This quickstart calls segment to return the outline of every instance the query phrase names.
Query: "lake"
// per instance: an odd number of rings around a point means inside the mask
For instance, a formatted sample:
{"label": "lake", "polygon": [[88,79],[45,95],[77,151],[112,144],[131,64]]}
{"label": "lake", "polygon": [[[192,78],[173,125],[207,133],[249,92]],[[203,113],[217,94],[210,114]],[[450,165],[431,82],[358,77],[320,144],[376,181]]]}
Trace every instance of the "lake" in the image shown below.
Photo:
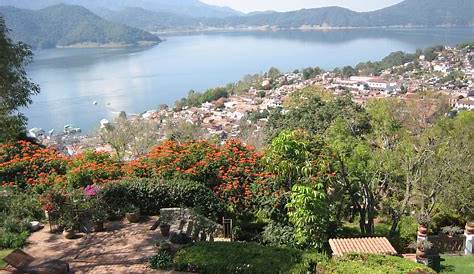
{"label": "lake", "polygon": [[35,52],[34,62],[28,67],[29,76],[41,86],[41,93],[33,98],[33,104],[23,112],[29,117],[29,126],[60,130],[67,124],[82,128],[87,133],[96,127],[101,119],[114,117],[122,110],[128,113],[139,113],[156,108],[161,104],[171,104],[184,96],[192,89],[199,91],[240,80],[244,75],[265,72],[271,67],[276,67],[282,71],[290,71],[310,66],[319,66],[325,69],[330,69],[346,65],[355,65],[361,61],[378,60],[395,51],[413,52],[417,49],[440,44],[452,45],[474,39],[474,28],[432,29],[349,30],[304,32],[298,31],[227,33],[198,34],[163,37],[167,40],[156,47],[145,49],[57,49],[43,50]]}

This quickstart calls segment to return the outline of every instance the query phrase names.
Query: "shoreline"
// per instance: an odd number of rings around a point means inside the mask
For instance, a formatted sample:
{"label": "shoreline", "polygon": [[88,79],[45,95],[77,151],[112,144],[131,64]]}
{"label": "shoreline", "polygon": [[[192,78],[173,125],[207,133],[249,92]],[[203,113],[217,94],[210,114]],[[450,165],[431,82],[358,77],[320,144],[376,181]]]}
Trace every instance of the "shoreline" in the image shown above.
{"label": "shoreline", "polygon": [[99,43],[91,43],[87,42],[83,43],[79,43],[65,46],[57,45],[51,48],[62,49],[88,49],[86,48],[94,49],[105,48],[103,49],[126,48],[132,48],[136,47],[140,48],[140,47],[144,48],[151,47],[158,45],[167,40],[161,39],[162,40],[158,42],[150,41],[138,41],[140,42],[134,44],[112,43],[107,43],[103,44]]}
{"label": "shoreline", "polygon": [[474,29],[474,26],[436,26],[432,27],[426,26],[388,26],[366,27],[342,27],[320,26],[315,26],[306,25],[298,27],[290,27],[264,26],[227,27],[215,28],[190,29],[176,30],[171,29],[158,31],[151,31],[149,32],[156,35],[167,36],[180,35],[205,33],[227,33],[250,32],[277,32],[282,31],[323,32],[347,30],[414,30],[435,28],[442,29],[450,29],[459,28]]}

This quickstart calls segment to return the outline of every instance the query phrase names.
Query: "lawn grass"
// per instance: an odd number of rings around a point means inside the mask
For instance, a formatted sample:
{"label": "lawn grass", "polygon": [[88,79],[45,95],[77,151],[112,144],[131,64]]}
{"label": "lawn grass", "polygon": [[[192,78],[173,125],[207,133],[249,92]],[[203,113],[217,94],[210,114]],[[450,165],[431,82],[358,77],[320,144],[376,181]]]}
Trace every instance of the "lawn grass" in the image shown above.
{"label": "lawn grass", "polygon": [[441,269],[440,273],[453,274],[470,274],[474,273],[474,256],[451,256],[445,255],[441,257],[445,260],[441,262]]}
{"label": "lawn grass", "polygon": [[0,249],[0,269],[4,268],[6,265],[6,264],[2,259],[11,253],[14,250],[8,249]]}

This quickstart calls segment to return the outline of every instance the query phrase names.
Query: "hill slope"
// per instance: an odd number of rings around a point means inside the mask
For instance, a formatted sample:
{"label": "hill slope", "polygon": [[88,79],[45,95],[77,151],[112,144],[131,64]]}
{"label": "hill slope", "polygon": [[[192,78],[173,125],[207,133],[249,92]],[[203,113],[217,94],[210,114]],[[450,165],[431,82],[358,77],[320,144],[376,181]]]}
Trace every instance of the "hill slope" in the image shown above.
{"label": "hill slope", "polygon": [[138,28],[150,31],[158,31],[171,29],[176,30],[183,30],[196,28],[203,22],[196,18],[165,12],[157,12],[143,9],[143,8],[130,7],[117,11],[115,11],[104,9],[94,11],[100,16],[109,21],[127,25]]}
{"label": "hill slope", "polygon": [[380,10],[369,12],[356,12],[346,9],[338,7],[331,7],[312,9],[305,9],[296,11],[253,15],[253,16],[227,18],[222,26],[263,26],[267,25],[285,28],[297,28],[305,25],[316,26],[341,27],[371,27],[394,26],[440,26],[444,25],[459,26],[474,26],[474,0],[407,0],[398,4]]}
{"label": "hill slope", "polygon": [[160,38],[145,31],[119,24],[107,21],[89,11],[85,8],[78,6],[73,6],[60,4],[39,10],[28,10],[9,7],[0,7],[0,13],[5,19],[7,25],[12,31],[12,35],[14,40],[22,41],[34,47],[40,47],[42,48],[60,46],[69,46],[79,44],[85,44],[102,45],[106,44],[125,45],[137,45],[142,42],[155,43],[160,42]]}
{"label": "hill slope", "polygon": [[397,26],[423,26],[427,27],[440,26],[474,26],[474,0],[407,0],[393,6],[372,12],[357,12],[338,7],[329,7],[313,9],[305,9],[287,12],[266,12],[249,14],[245,16],[235,16],[223,18],[198,18],[167,13],[159,13],[139,8],[129,8],[101,13],[108,20],[129,25],[151,31],[157,31],[202,30],[206,28],[239,28],[268,26],[286,29],[297,28],[326,27],[374,27]]}
{"label": "hill slope", "polygon": [[104,8],[112,10],[117,10],[129,7],[137,7],[150,10],[151,11],[172,13],[192,17],[214,17],[219,18],[242,15],[242,13],[226,7],[220,7],[206,4],[196,0],[33,0],[0,0],[0,6],[12,6],[27,9],[39,9],[54,5],[63,3],[73,5],[79,5],[87,8],[91,10],[95,10],[98,8]]}

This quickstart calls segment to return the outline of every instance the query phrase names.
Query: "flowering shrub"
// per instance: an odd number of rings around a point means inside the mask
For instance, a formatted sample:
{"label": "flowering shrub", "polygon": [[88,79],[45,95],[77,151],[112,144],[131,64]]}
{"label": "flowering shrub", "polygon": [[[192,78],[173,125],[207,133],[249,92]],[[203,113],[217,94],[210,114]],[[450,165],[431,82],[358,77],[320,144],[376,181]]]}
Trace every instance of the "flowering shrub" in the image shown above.
{"label": "flowering shrub", "polygon": [[9,144],[0,144],[0,184],[4,186],[14,186],[24,188],[30,185],[49,185],[63,182],[63,177],[66,173],[67,167],[67,158],[54,149],[50,148],[44,148],[38,145],[25,141],[18,141],[17,143]]}
{"label": "flowering shrub", "polygon": [[108,217],[105,206],[102,189],[97,186],[89,185],[88,187],[71,190],[52,188],[41,195],[39,200],[43,208],[49,215],[51,221],[64,228],[73,229],[77,229],[81,227],[86,227],[86,223],[89,219],[93,222],[104,222]]}
{"label": "flowering shrub", "polygon": [[79,155],[72,159],[69,165],[69,169],[67,175],[67,183],[74,188],[84,187],[95,184],[101,184],[115,180],[120,179],[123,175],[121,164],[113,159],[110,154],[101,152],[94,152],[90,151]]}
{"label": "flowering shrub", "polygon": [[110,215],[117,217],[121,217],[125,214],[127,209],[125,205],[133,205],[139,208],[141,213],[149,215],[154,215],[159,213],[161,208],[180,207],[189,207],[193,208],[199,213],[214,220],[218,220],[224,215],[224,206],[221,200],[208,188],[201,183],[184,180],[170,180],[141,178],[139,179],[128,179],[112,184],[105,185],[101,191],[102,196]]}
{"label": "flowering shrub", "polygon": [[259,163],[261,156],[254,148],[247,146],[236,140],[230,140],[221,146],[217,146],[205,141],[194,141],[181,144],[173,141],[167,141],[152,150],[149,154],[142,158],[129,163],[125,169],[128,175],[140,177],[150,177],[155,176],[167,179],[180,178],[200,182],[212,189],[218,196],[229,203],[237,209],[248,208],[252,195],[251,186],[256,180],[262,176],[262,169]]}

